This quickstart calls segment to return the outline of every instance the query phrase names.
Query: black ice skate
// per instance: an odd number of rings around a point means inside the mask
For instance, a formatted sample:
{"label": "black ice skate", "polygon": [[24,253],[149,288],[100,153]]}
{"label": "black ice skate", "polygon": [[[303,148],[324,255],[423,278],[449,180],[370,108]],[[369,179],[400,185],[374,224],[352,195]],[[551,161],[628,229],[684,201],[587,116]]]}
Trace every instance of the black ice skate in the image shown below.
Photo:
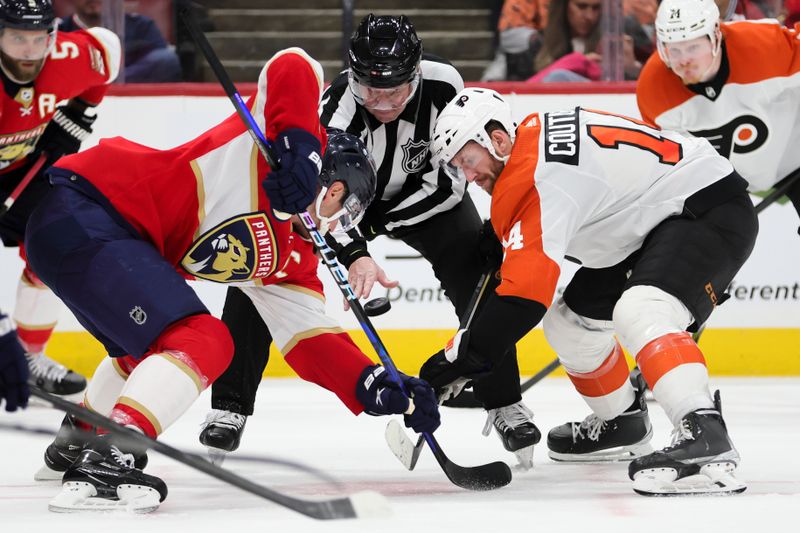
{"label": "black ice skate", "polygon": [[[44,465],[33,477],[37,481],[61,480],[64,472],[77,458],[80,453],[92,440],[95,436],[95,428],[82,429],[76,417],[68,414],[64,418],[54,440],[46,449],[44,455]],[[136,467],[142,469],[147,465],[147,454],[143,453],[136,457]]]}
{"label": "black ice skate", "polygon": [[509,406],[488,410],[488,415],[483,434],[488,437],[493,425],[505,449],[515,454],[518,460],[521,469],[527,470],[533,467],[533,447],[541,440],[541,434],[533,421],[533,414],[521,401]]}
{"label": "black ice skate", "polygon": [[200,442],[208,448],[208,452],[212,463],[219,465],[224,461],[225,455],[238,449],[247,419],[245,415],[223,410],[214,410],[208,413],[199,437]]}
{"label": "black ice skate", "polygon": [[74,463],[64,472],[61,492],[49,503],[49,510],[56,512],[124,510],[131,512],[144,513],[154,511],[167,496],[167,487],[161,479],[144,473],[134,465],[141,452],[127,453],[115,445],[110,435],[102,435],[94,438],[80,454]]}
{"label": "black ice skate", "polygon": [[85,378],[51,359],[43,353],[26,354],[29,370],[28,383],[52,394],[76,401],[80,400],[80,396],[86,388],[87,382]]}
{"label": "black ice skate", "polygon": [[697,410],[685,416],[674,431],[672,444],[668,447],[632,461],[629,466],[629,476],[633,481],[633,491],[643,495],[728,494],[743,492],[746,488],[745,484],[734,477],[733,473],[741,459],[728,436],[726,426],[721,414],[721,404],[718,390],[714,397],[715,408]]}
{"label": "black ice skate", "polygon": [[562,462],[601,462],[626,461],[653,452],[649,442],[652,437],[652,428],[644,399],[643,379],[639,379],[635,391],[635,401],[625,412],[613,419],[605,421],[593,414],[588,416],[581,422],[569,422],[549,430],[547,441],[550,459]]}

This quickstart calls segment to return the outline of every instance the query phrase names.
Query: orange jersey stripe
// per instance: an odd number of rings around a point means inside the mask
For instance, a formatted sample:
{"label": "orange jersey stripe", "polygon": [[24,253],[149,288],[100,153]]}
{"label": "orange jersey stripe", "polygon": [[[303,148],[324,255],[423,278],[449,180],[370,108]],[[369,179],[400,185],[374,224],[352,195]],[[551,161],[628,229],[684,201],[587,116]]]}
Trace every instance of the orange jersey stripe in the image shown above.
{"label": "orange jersey stripe", "polygon": [[513,150],[509,160],[497,181],[492,195],[491,220],[496,233],[504,244],[504,258],[501,268],[502,281],[496,292],[500,295],[516,296],[537,301],[548,307],[551,303],[560,271],[559,265],[545,253],[542,238],[541,207],[539,194],[535,186],[535,173],[538,162],[539,139],[541,131],[541,122],[537,113],[525,118],[518,129]]}
{"label": "orange jersey stripe", "polygon": [[673,369],[683,364],[698,363],[705,365],[705,360],[703,355],[696,343],[688,333],[682,332],[664,335],[648,343],[636,356],[636,361],[649,387],[653,389],[661,377]]}
{"label": "orange jersey stripe", "polygon": [[629,369],[619,344],[617,343],[610,354],[596,371],[585,373],[575,373],[567,372],[568,376],[580,394],[587,397],[601,397],[612,393],[620,389],[627,381],[629,377]]}

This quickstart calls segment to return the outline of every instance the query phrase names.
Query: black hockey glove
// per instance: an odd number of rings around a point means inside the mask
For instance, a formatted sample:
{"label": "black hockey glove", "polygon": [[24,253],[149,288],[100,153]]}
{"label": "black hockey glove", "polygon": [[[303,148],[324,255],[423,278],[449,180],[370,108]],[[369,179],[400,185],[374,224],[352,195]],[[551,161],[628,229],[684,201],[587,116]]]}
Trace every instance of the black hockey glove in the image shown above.
{"label": "black hockey glove", "polygon": [[275,210],[291,214],[295,214],[305,211],[315,201],[321,167],[320,142],[314,135],[302,129],[292,128],[281,132],[277,137],[273,145],[280,169],[272,169],[261,183],[270,202],[271,207]]}
{"label": "black hockey glove", "polygon": [[485,262],[487,269],[496,269],[501,266],[503,259],[503,247],[494,230],[491,224],[491,220],[486,219],[479,233],[478,249],[479,253]]}
{"label": "black hockey glove", "polygon": [[420,378],[428,382],[435,391],[440,402],[445,401],[458,395],[461,391],[470,381],[482,377],[492,370],[490,363],[473,349],[469,348],[469,330],[460,330],[444,349],[431,356],[422,366],[420,370]]}
{"label": "black hockey glove", "polygon": [[29,372],[27,360],[24,351],[19,342],[16,332],[13,328],[10,318],[0,313],[0,353],[0,404],[5,400],[5,411],[14,411],[18,408],[26,408],[30,392],[27,381]]}
{"label": "black hockey glove", "polygon": [[372,209],[368,208],[359,224],[359,228],[366,240],[370,241],[376,238],[377,236],[387,234],[385,217],[382,209],[378,209],[378,205],[371,205]]}
{"label": "black hockey glove", "polygon": [[365,368],[358,379],[356,391],[356,398],[363,404],[365,413],[375,416],[395,414],[403,414],[406,427],[412,428],[417,433],[436,431],[440,424],[440,417],[437,400],[432,388],[423,380],[400,373],[405,389],[411,396],[413,400],[413,406],[397,384],[393,381],[384,367],[380,365],[373,365]]}
{"label": "black hockey glove", "polygon": [[36,146],[37,151],[47,153],[47,167],[63,156],[78,152],[82,143],[92,132],[92,125],[96,119],[96,115],[86,115],[86,111],[94,108],[88,107],[83,111],[67,105],[57,108],[53,117],[46,127]]}

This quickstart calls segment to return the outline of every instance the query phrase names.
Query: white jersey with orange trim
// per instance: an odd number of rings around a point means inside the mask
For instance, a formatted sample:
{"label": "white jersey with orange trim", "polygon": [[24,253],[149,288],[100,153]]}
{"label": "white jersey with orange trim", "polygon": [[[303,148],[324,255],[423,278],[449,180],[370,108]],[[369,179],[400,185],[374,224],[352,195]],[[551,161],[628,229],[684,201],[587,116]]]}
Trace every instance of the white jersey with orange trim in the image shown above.
{"label": "white jersey with orange trim", "polygon": [[498,178],[492,195],[491,218],[496,234],[502,239],[505,255],[501,269],[502,279],[497,294],[536,300],[546,306],[551,304],[563,259],[569,256],[589,268],[603,268],[617,264],[641,247],[649,232],[667,218],[682,213],[686,198],[732,173],[732,165],[717,154],[707,140],[658,130],[636,120],[599,111],[577,108],[573,110],[530,115],[519,126],[510,159]]}
{"label": "white jersey with orange trim", "polygon": [[723,44],[723,58],[719,73],[706,83],[686,86],[679,77],[668,68],[657,54],[653,55],[642,70],[637,87],[637,101],[643,118],[663,128],[686,132],[707,138],[722,155],[730,160],[738,172],[749,182],[751,191],[767,190],[800,166],[800,111],[800,36],[797,31],[785,28],[772,21],[741,21],[722,24]]}

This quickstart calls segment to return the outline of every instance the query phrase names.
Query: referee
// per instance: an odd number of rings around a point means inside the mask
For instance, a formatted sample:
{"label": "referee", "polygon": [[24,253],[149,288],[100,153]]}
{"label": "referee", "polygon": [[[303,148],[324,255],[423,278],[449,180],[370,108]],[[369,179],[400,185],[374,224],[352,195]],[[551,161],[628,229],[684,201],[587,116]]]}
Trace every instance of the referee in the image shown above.
{"label": "referee", "polygon": [[[370,256],[366,242],[380,235],[402,240],[427,259],[459,316],[464,315],[481,274],[490,267],[480,249],[483,224],[469,195],[465,193],[466,181],[455,182],[442,170],[431,166],[428,147],[437,115],[465,84],[452,64],[422,52],[422,45],[407,17],[369,15],[363,19],[350,40],[349,68],[333,81],[322,97],[321,124],[329,130],[343,130],[363,138],[378,168],[377,194],[356,231],[327,236],[341,264],[348,269],[349,281],[357,298],[367,297],[376,282],[387,288],[397,285]],[[252,413],[256,390],[266,364],[269,333],[249,301],[238,289],[229,288],[222,320],[230,327],[236,347],[233,363],[212,387],[212,411],[200,436],[202,444],[230,452],[238,447],[246,417]],[[490,415],[485,435],[493,424],[508,451],[516,452],[522,465],[530,465],[534,445],[541,438],[530,411],[522,403],[516,353],[489,376],[474,384],[475,395]]]}

